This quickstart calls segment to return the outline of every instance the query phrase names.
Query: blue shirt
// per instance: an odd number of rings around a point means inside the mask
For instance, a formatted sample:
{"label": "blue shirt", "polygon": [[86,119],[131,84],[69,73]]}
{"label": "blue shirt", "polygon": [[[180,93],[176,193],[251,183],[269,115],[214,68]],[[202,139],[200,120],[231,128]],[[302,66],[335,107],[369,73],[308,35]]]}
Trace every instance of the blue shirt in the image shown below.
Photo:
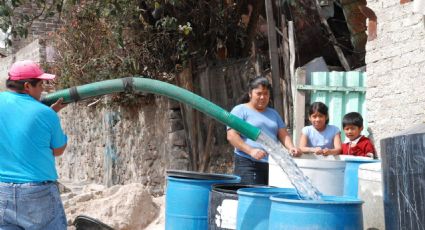
{"label": "blue shirt", "polygon": [[[261,131],[268,135],[270,137],[277,142],[278,140],[278,130],[281,128],[285,128],[286,126],[282,119],[276,110],[271,108],[267,107],[265,111],[259,112],[250,108],[246,104],[241,104],[234,107],[231,112],[234,115],[254,126],[261,129]],[[252,140],[240,134],[243,141],[250,146],[254,148],[264,149],[259,143]],[[235,152],[237,155],[257,161],[257,160],[246,153],[240,150],[235,148]],[[259,161],[263,162],[268,162],[268,156],[267,156]]]}
{"label": "blue shirt", "polygon": [[52,149],[63,147],[67,141],[67,137],[63,132],[61,127],[59,118],[55,111],[49,107],[41,103],[29,95],[12,92],[4,92],[0,94],[0,182],[9,182],[18,183],[48,181],[53,181],[58,178],[55,166],[55,161]]}
{"label": "blue shirt", "polygon": [[335,136],[340,132],[339,128],[333,125],[326,125],[326,129],[321,132],[320,132],[311,125],[307,126],[302,129],[302,133],[307,136],[307,147],[321,147],[323,150],[324,148],[333,149],[334,147],[334,143],[333,141]]}

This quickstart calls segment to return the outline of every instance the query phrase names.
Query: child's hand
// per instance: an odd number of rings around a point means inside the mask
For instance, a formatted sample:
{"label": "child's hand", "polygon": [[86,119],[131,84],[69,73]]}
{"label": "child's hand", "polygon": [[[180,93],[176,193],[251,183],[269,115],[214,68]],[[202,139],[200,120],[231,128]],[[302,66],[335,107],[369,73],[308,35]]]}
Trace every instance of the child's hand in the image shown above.
{"label": "child's hand", "polygon": [[330,154],[330,150],[327,148],[326,148],[322,150],[322,154],[325,156],[328,156]]}
{"label": "child's hand", "polygon": [[323,154],[323,150],[319,147],[314,147],[316,148],[312,148],[312,152],[317,155],[322,155]]}
{"label": "child's hand", "polygon": [[374,158],[374,154],[372,153],[367,153],[366,155],[367,157]]}
{"label": "child's hand", "polygon": [[298,157],[302,155],[302,151],[298,148],[293,147],[289,149],[290,155],[296,157]]}

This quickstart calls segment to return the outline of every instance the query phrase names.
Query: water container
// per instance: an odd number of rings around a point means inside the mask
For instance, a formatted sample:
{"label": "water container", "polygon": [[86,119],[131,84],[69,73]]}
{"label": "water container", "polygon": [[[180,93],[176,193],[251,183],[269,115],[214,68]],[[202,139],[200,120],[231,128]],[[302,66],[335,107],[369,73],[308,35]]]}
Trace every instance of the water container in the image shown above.
{"label": "water container", "polygon": [[381,162],[365,164],[359,165],[358,176],[358,198],[364,201],[363,208],[363,224],[365,229],[385,230],[384,212],[383,205],[382,179]]}
{"label": "water container", "polygon": [[212,190],[210,193],[208,215],[208,230],[236,229],[237,210],[238,204],[238,199],[237,190],[243,188],[257,188],[265,186],[242,184],[239,183],[235,184],[216,184],[212,185]]}
{"label": "water container", "polygon": [[166,203],[165,212],[165,229],[170,230],[178,229],[179,230],[183,229],[188,230],[203,230],[208,228],[208,207],[209,195],[212,184],[225,183],[237,183],[240,181],[240,177],[234,175],[212,174],[185,171],[169,170],[167,174]]}
{"label": "water container", "polygon": [[376,160],[366,157],[360,157],[350,156],[349,158],[345,158],[346,164],[344,179],[344,196],[348,196],[357,197],[358,195],[358,169],[361,164],[369,163],[380,162],[380,160]]}
{"label": "water container", "polygon": [[301,200],[298,195],[290,194],[279,194],[271,197],[271,206],[269,222],[269,230],[342,230],[363,230],[362,211],[362,201],[353,197],[333,196],[322,196],[322,200]]}
{"label": "water container", "polygon": [[400,229],[417,230],[421,230],[425,229],[425,206],[424,202],[425,194],[425,124],[419,124],[405,131],[398,133],[393,136],[381,140],[381,149],[383,181],[383,192],[385,220],[385,227],[389,230]]}
{"label": "water container", "polygon": [[[345,161],[337,160],[330,160],[333,158],[323,159],[306,159],[294,158],[294,161],[306,176],[309,177],[312,183],[318,190],[324,194],[329,195],[343,195],[344,189],[344,175],[346,163]],[[272,158],[269,158],[269,185],[278,187],[287,188],[293,188],[291,183],[287,176],[282,169]],[[314,154],[303,154],[307,156]]]}
{"label": "water container", "polygon": [[271,203],[269,197],[280,193],[287,194],[297,194],[296,190],[292,188],[275,188],[270,187],[266,188],[246,188],[240,189],[236,192],[239,196],[237,215],[237,230],[261,230],[268,229],[269,219],[269,215]]}

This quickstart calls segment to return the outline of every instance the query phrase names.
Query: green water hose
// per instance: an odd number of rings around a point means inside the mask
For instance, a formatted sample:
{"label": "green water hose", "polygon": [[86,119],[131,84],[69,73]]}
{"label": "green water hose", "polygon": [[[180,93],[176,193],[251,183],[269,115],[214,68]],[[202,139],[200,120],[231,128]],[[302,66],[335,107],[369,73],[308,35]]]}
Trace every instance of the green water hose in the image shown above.
{"label": "green water hose", "polygon": [[256,141],[261,132],[262,131],[239,118],[231,114],[217,105],[189,91],[171,84],[147,78],[131,77],[127,78],[108,80],[92,83],[58,91],[48,94],[42,98],[42,104],[51,105],[60,98],[64,98],[64,103],[68,103],[75,102],[89,98],[108,94],[121,92],[134,93],[144,92],[162,95],[186,104],[202,112],[224,124],[234,129],[245,136]]}

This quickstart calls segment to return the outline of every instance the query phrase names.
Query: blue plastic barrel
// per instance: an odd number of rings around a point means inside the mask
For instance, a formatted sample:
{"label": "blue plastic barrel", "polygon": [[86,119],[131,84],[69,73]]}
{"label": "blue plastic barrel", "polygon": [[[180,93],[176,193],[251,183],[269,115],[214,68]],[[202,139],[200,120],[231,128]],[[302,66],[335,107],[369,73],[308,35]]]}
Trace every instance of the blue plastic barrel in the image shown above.
{"label": "blue plastic barrel", "polygon": [[237,221],[237,230],[261,230],[268,229],[269,219],[270,206],[271,206],[270,196],[282,193],[285,194],[290,194],[297,195],[296,189],[292,188],[280,188],[267,187],[263,188],[242,188],[237,191],[238,196]]}
{"label": "blue plastic barrel", "polygon": [[185,171],[169,170],[167,174],[166,203],[165,212],[165,230],[179,230],[183,229],[188,230],[206,230],[208,227],[208,208],[209,194],[211,190],[211,184],[236,183],[240,182],[240,177],[234,175],[214,174],[202,173]]}
{"label": "blue plastic barrel", "polygon": [[365,158],[356,158],[352,157],[354,158],[349,158],[345,159],[346,163],[346,165],[344,177],[344,191],[343,195],[346,196],[351,196],[357,198],[358,198],[358,170],[360,165],[366,163],[371,163],[380,162],[380,160],[369,159],[364,157]]}
{"label": "blue plastic barrel", "polygon": [[301,200],[298,195],[290,194],[280,194],[270,197],[271,203],[271,207],[269,221],[269,230],[339,230],[363,230],[362,207],[362,201],[353,197],[335,196],[322,196],[322,200]]}

